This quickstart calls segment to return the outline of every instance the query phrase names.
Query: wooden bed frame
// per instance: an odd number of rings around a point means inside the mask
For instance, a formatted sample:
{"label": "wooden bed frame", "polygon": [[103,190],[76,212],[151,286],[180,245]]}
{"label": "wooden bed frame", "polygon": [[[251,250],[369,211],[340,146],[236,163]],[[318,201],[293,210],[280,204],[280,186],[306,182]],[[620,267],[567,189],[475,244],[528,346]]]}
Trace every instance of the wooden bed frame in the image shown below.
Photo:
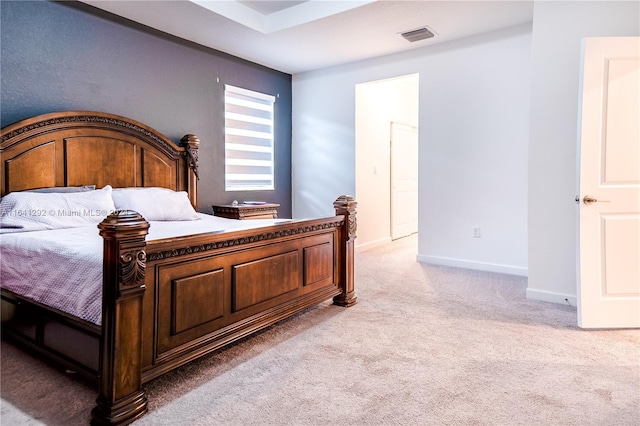
{"label": "wooden bed frame", "polygon": [[[129,424],[147,412],[147,401],[142,384],[190,361],[332,297],[335,305],[350,306],[356,303],[354,288],[354,243],[356,227],[356,202],[350,196],[341,196],[334,203],[336,217],[291,221],[263,228],[144,241],[150,224],[135,211],[117,211],[98,224],[104,242],[102,327],[2,290],[4,335],[86,376],[98,378],[99,390],[96,407],[91,412],[91,424]],[[197,209],[198,138],[193,135],[182,137],[180,146],[146,125],[124,117],[100,112],[72,111],[38,116],[2,128],[0,145],[1,193],[46,187],[88,185],[122,187],[162,187],[188,192],[191,203]]]}

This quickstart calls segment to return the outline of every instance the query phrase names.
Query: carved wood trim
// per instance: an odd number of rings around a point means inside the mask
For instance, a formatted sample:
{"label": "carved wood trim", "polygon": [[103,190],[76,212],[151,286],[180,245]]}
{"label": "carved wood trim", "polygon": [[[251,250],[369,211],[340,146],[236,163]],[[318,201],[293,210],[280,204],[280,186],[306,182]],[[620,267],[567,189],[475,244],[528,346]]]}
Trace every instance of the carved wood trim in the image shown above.
{"label": "carved wood trim", "polygon": [[356,238],[357,223],[356,212],[357,203],[353,197],[347,195],[343,195],[334,202],[334,206],[337,215],[345,215],[347,219],[348,225],[347,229],[348,231],[348,236],[350,240]]}
{"label": "carved wood trim", "polygon": [[293,228],[290,228],[278,231],[271,231],[244,237],[230,239],[209,243],[166,250],[151,252],[147,253],[147,261],[153,261],[177,257],[195,253],[199,253],[223,248],[243,245],[284,237],[316,231],[341,227],[344,225],[344,221],[333,222],[310,225],[305,225]]}
{"label": "carved wood trim", "polygon": [[198,197],[197,190],[197,183],[199,179],[198,162],[198,153],[200,141],[194,134],[187,134],[180,139],[181,145],[185,150],[184,154],[187,160],[186,175],[186,185],[189,196],[189,199],[193,207],[197,210],[197,201]]}
{"label": "carved wood trim", "polygon": [[140,285],[140,283],[144,283],[145,274],[146,254],[145,250],[140,249],[140,250],[133,249],[128,251],[121,251],[120,260],[120,287],[121,291],[132,287],[136,287]]}
{"label": "carved wood trim", "polygon": [[152,140],[154,144],[166,152],[175,157],[180,155],[180,151],[176,149],[175,145],[163,137],[140,124],[126,119],[122,117],[111,115],[101,115],[98,113],[87,112],[85,113],[79,112],[72,115],[46,118],[51,114],[44,115],[42,120],[26,124],[2,134],[0,145],[3,150],[20,140],[12,141],[11,140],[18,137],[23,134],[51,127],[53,131],[58,127],[67,129],[73,127],[74,124],[90,126],[101,125],[105,125],[110,128],[119,128],[135,134],[143,139]]}
{"label": "carved wood trim", "polygon": [[352,196],[341,195],[333,204],[337,215],[345,215],[345,225],[341,233],[340,250],[341,255],[340,264],[340,281],[339,285],[342,290],[341,294],[333,298],[334,304],[345,307],[349,307],[357,303],[357,296],[355,295],[354,252],[354,246],[357,228],[356,209],[357,203]]}
{"label": "carved wood trim", "polygon": [[191,134],[187,134],[181,138],[181,145],[185,148],[185,152],[187,157],[189,161],[189,167],[194,173],[197,179],[199,179],[198,168],[199,167],[198,160],[199,140],[196,136]]}

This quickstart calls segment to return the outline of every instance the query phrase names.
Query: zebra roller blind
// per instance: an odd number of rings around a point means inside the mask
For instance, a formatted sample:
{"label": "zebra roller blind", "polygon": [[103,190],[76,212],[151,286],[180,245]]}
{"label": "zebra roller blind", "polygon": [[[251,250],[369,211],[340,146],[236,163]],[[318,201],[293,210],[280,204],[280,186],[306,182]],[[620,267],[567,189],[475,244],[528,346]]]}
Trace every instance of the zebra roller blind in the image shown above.
{"label": "zebra roller blind", "polygon": [[230,191],[253,190],[274,190],[274,109],[275,97],[273,96],[225,84],[225,190]]}

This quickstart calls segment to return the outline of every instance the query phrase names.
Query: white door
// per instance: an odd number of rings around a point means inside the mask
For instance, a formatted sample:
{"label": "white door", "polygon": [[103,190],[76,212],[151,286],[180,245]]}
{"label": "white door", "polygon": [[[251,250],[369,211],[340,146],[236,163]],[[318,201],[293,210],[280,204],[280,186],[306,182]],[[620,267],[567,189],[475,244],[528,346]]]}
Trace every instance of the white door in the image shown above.
{"label": "white door", "polygon": [[391,122],[391,165],[390,169],[391,183],[391,236],[393,240],[418,232],[418,134],[417,127]]}
{"label": "white door", "polygon": [[615,328],[640,327],[640,38],[636,37],[585,38],[583,45],[583,70],[582,105],[579,141],[580,145],[579,204],[578,325],[583,328]]}

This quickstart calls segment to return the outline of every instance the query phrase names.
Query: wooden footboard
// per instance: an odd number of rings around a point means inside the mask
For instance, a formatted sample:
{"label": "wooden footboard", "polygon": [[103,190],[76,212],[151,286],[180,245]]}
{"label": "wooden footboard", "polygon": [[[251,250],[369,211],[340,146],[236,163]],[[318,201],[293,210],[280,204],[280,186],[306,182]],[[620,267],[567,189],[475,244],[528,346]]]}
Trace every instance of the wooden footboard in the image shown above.
{"label": "wooden footboard", "polygon": [[143,383],[185,363],[332,297],[335,305],[350,306],[356,303],[353,270],[353,244],[356,228],[356,201],[344,195],[334,202],[336,217],[299,221],[293,221],[264,228],[217,234],[208,234],[144,242],[149,223],[132,211],[116,212],[100,224],[105,250],[104,263],[103,318],[100,355],[100,393],[92,415],[92,424],[127,424],[146,413],[147,400],[141,387]]}

